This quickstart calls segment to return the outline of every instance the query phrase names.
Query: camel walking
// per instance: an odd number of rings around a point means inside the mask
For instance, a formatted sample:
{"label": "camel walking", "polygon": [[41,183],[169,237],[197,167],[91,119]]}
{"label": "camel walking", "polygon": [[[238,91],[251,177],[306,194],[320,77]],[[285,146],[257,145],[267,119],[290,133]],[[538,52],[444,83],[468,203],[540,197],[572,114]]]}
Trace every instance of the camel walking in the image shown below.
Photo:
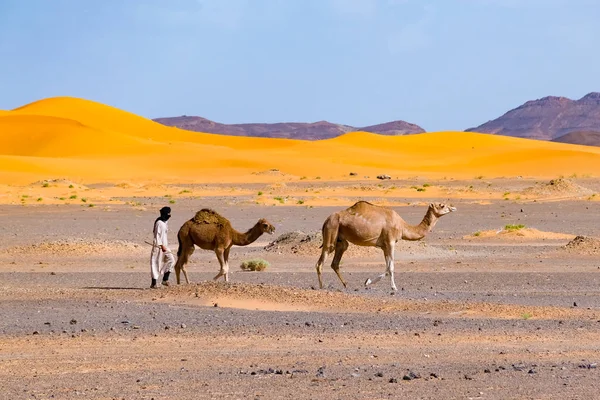
{"label": "camel walking", "polygon": [[456,208],[442,203],[431,203],[421,223],[417,225],[410,225],[406,222],[393,210],[363,201],[359,201],[347,209],[330,215],[325,221],[322,228],[323,243],[321,255],[316,265],[317,272],[320,288],[324,288],[321,277],[322,267],[330,253],[335,251],[331,267],[337,275],[344,286],[348,287],[340,272],[339,265],[342,257],[350,243],[360,246],[378,247],[382,249],[385,257],[386,267],[385,273],[374,278],[366,280],[365,286],[378,282],[385,276],[390,276],[392,289],[397,290],[394,278],[394,258],[395,244],[399,239],[414,241],[424,238],[433,228],[440,217],[456,210]]}
{"label": "camel walking", "polygon": [[203,209],[196,213],[194,217],[183,224],[178,233],[179,248],[177,253],[178,257],[175,267],[177,284],[180,284],[180,274],[182,270],[187,284],[189,281],[185,266],[195,249],[195,245],[205,250],[214,250],[220,265],[220,272],[212,279],[216,280],[223,276],[225,281],[229,282],[229,254],[232,246],[246,246],[254,242],[264,233],[272,234],[276,228],[265,219],[260,219],[251,229],[244,233],[237,232],[231,225],[230,221],[211,209]]}

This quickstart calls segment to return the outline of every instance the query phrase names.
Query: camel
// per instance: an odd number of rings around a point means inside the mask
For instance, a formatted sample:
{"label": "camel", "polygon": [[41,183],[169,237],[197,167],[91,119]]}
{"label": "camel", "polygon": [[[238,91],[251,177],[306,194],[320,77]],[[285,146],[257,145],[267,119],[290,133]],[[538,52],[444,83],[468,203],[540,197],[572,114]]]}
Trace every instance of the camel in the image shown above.
{"label": "camel", "polygon": [[254,242],[264,233],[273,234],[276,228],[265,219],[260,219],[251,229],[244,233],[237,232],[231,225],[230,221],[211,209],[203,209],[196,213],[194,217],[183,224],[178,233],[179,248],[177,253],[178,257],[175,267],[177,284],[180,284],[180,272],[183,271],[186,283],[190,284],[185,266],[195,249],[195,245],[205,250],[211,250],[215,252],[220,265],[220,271],[212,280],[216,280],[223,276],[225,281],[229,283],[229,254],[232,246],[246,246]]}
{"label": "camel", "polygon": [[332,214],[325,221],[322,228],[323,243],[321,255],[316,265],[317,272],[320,288],[324,288],[321,277],[322,267],[330,253],[335,251],[331,266],[346,289],[347,285],[340,272],[339,265],[342,257],[350,243],[360,246],[368,246],[382,248],[385,257],[386,267],[385,273],[365,281],[365,287],[378,282],[385,276],[390,276],[392,290],[397,290],[394,278],[394,256],[395,244],[399,239],[413,241],[423,239],[433,228],[440,217],[456,210],[456,208],[442,203],[431,203],[423,219],[419,225],[410,225],[406,222],[393,210],[363,201],[359,201],[347,209]]}

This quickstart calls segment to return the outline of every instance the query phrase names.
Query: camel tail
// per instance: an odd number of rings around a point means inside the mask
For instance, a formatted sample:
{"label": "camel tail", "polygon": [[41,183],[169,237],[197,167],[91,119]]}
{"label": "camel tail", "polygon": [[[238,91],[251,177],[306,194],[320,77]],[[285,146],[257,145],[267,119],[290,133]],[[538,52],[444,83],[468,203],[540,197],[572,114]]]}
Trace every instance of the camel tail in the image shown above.
{"label": "camel tail", "polygon": [[182,252],[183,248],[181,239],[179,233],[178,233],[177,237],[178,241],[178,245],[177,256],[178,258],[181,257]]}
{"label": "camel tail", "polygon": [[179,231],[178,232],[177,236],[178,242],[179,248],[178,246],[177,254],[178,258],[181,257],[182,251],[183,253],[182,238],[181,240],[182,235],[187,235],[189,231],[189,225],[191,220],[183,224]]}
{"label": "camel tail", "polygon": [[337,214],[333,214],[326,219],[323,225],[322,230],[323,242],[320,248],[324,248],[330,253],[334,251],[338,236],[339,228],[339,219]]}

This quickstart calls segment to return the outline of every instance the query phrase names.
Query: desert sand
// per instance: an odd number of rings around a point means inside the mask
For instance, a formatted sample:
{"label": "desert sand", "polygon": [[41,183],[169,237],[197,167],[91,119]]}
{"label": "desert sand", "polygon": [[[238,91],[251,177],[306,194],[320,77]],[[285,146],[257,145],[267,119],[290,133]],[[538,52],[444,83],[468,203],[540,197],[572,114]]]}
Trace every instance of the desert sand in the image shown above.
{"label": "desert sand", "polygon": [[[316,142],[279,139],[236,137],[191,132],[165,126],[124,111],[83,99],[61,97],[43,100],[0,114],[0,127],[4,140],[0,158],[0,178],[3,183],[24,185],[41,179],[63,179],[78,180],[83,183],[98,182],[118,183],[127,180],[161,183],[228,182],[258,182],[279,181],[279,177],[263,173],[273,169],[295,178],[335,180],[346,178],[350,172],[371,176],[384,173],[400,179],[417,175],[429,178],[460,178],[518,176],[541,178],[552,178],[562,174],[595,175],[600,164],[600,148],[570,145],[463,132],[438,132],[405,136],[391,137],[361,132],[352,132],[336,138]],[[156,163],[157,157],[164,161]]]}
{"label": "desert sand", "polygon": [[[74,98],[53,98],[0,113],[0,132],[6,141],[0,157],[0,210],[3,222],[0,255],[0,398],[75,399],[319,398],[536,399],[595,398],[598,391],[600,229],[596,217],[600,208],[599,149],[462,132],[441,132],[403,137],[384,137],[358,132],[319,142],[231,137],[176,130],[104,105]],[[396,269],[397,292],[392,293],[386,279],[366,289],[362,282],[384,271],[380,249],[351,247],[340,264],[349,287],[345,290],[329,267],[324,268],[325,289],[319,291],[314,267],[320,253],[320,229],[326,216],[361,199],[392,207],[411,224],[419,223],[430,201],[451,202],[458,210],[443,218],[423,241],[398,243]],[[177,229],[200,208],[211,207],[226,216],[239,231],[246,231],[262,216],[275,225],[277,231],[246,247],[233,247],[231,284],[209,281],[218,269],[214,253],[196,249],[188,268],[192,284],[149,289],[149,239],[158,208],[172,206],[169,240],[175,251]],[[263,258],[271,264],[264,272],[242,272],[240,262],[253,258]],[[165,168],[156,165],[156,157],[165,158]],[[393,179],[380,181],[377,174],[389,174]]]}

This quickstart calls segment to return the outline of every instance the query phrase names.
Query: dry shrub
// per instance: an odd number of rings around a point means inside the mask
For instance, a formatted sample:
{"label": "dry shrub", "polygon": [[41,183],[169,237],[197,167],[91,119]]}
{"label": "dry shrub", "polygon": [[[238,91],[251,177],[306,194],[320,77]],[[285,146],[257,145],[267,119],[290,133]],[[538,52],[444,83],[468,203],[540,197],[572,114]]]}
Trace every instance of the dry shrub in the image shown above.
{"label": "dry shrub", "polygon": [[245,271],[263,271],[267,269],[270,265],[271,264],[267,261],[263,259],[252,259],[250,260],[244,261],[240,266],[241,269]]}

